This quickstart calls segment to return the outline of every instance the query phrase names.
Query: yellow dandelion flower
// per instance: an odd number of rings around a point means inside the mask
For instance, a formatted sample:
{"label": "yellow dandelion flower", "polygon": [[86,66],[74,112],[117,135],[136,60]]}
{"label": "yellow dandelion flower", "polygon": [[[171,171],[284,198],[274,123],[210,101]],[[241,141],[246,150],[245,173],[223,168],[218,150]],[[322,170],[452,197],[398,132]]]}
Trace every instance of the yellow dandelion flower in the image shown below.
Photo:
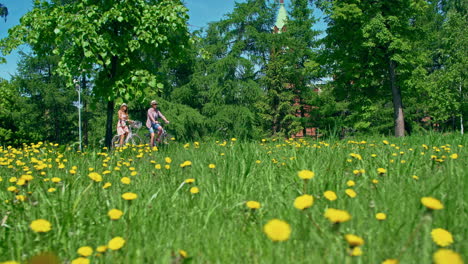
{"label": "yellow dandelion flower", "polygon": [[188,257],[188,253],[184,250],[179,250],[179,255],[183,258],[187,258]]}
{"label": "yellow dandelion flower", "polygon": [[459,254],[449,249],[439,249],[433,254],[433,258],[434,264],[463,264],[463,260]]}
{"label": "yellow dandelion flower", "polygon": [[116,237],[112,239],[108,242],[108,248],[115,251],[116,250],[118,250],[124,246],[125,242],[125,240],[121,237]]}
{"label": "yellow dandelion flower", "polygon": [[6,189],[11,192],[16,192],[17,191],[17,187],[13,186],[11,186]]}
{"label": "yellow dandelion flower", "polygon": [[312,196],[305,194],[307,195],[303,195],[296,198],[294,202],[294,206],[295,208],[300,210],[304,210],[312,206],[314,201]]}
{"label": "yellow dandelion flower", "polygon": [[329,208],[325,211],[325,215],[324,215],[330,222],[335,223],[342,223],[350,220],[351,218],[351,216],[347,211],[335,209],[333,208]]}
{"label": "yellow dandelion flower", "polygon": [[255,201],[247,201],[246,204],[247,207],[254,210],[257,209],[258,209],[262,206],[261,205],[259,202]]}
{"label": "yellow dandelion flower", "polygon": [[390,144],[389,143],[389,141],[385,140],[381,141],[386,145]]}
{"label": "yellow dandelion flower", "polygon": [[191,187],[190,189],[190,193],[194,194],[198,194],[199,192],[199,188],[197,187]]}
{"label": "yellow dandelion flower", "polygon": [[346,185],[350,187],[355,186],[355,182],[352,180],[348,180],[346,184],[348,184]]}
{"label": "yellow dandelion flower", "polygon": [[125,200],[131,201],[132,200],[137,199],[138,195],[134,193],[130,192],[125,192],[127,193],[122,194],[122,198]]}
{"label": "yellow dandelion flower", "polygon": [[256,160],[256,163],[259,164],[261,163],[261,160]]}
{"label": "yellow dandelion flower", "polygon": [[363,253],[360,247],[356,247],[352,248],[352,249],[350,253],[351,256],[361,256]]}
{"label": "yellow dandelion flower", "polygon": [[62,180],[61,179],[57,177],[54,177],[50,180],[54,183],[58,183]]}
{"label": "yellow dandelion flower", "polygon": [[111,173],[111,171],[110,170],[106,170],[101,174],[106,175]]}
{"label": "yellow dandelion flower", "polygon": [[131,179],[127,177],[122,177],[120,181],[122,182],[120,183],[126,184],[130,184],[131,183]]}
{"label": "yellow dandelion flower", "polygon": [[327,200],[332,201],[333,201],[337,200],[337,196],[335,192],[331,191],[326,191],[324,192],[324,196]]}
{"label": "yellow dandelion flower", "polygon": [[315,173],[309,170],[302,170],[298,172],[298,175],[301,179],[306,180],[312,179],[315,175]]}
{"label": "yellow dandelion flower", "polygon": [[136,176],[138,173],[139,172],[133,171],[129,174],[132,176]]}
{"label": "yellow dandelion flower", "polygon": [[437,228],[432,230],[431,235],[434,242],[438,245],[442,247],[446,247],[452,244],[453,243],[453,239],[452,234],[448,231],[444,229],[440,228]]}
{"label": "yellow dandelion flower", "polygon": [[434,198],[430,197],[424,197],[422,198],[421,199],[421,203],[427,208],[433,210],[439,210],[444,208],[443,204],[438,200]]}
{"label": "yellow dandelion flower", "polygon": [[121,218],[123,214],[123,212],[121,210],[117,209],[111,209],[110,211],[109,209],[108,216],[109,216],[111,220],[117,220]]}
{"label": "yellow dandelion flower", "polygon": [[231,138],[232,143],[233,142],[237,141],[237,139],[235,138]]}
{"label": "yellow dandelion flower", "polygon": [[97,252],[102,253],[106,252],[108,248],[107,245],[100,245],[102,246],[98,246],[96,249]]}
{"label": "yellow dandelion flower", "polygon": [[103,186],[103,187],[101,188],[106,189],[112,186],[113,185],[109,182],[106,182]]}
{"label": "yellow dandelion flower", "polygon": [[102,180],[102,176],[99,174],[95,172],[92,172],[88,174],[88,177],[92,179],[93,181],[97,182],[101,182]]}
{"label": "yellow dandelion flower", "polygon": [[164,166],[166,170],[170,170],[170,166],[171,165],[167,164]]}
{"label": "yellow dandelion flower", "polygon": [[346,189],[345,192],[349,197],[354,198],[358,195],[357,194],[353,189]]}
{"label": "yellow dandelion flower", "polygon": [[210,164],[207,166],[211,169],[217,168],[216,167],[216,165],[214,164]]}
{"label": "yellow dandelion flower", "polygon": [[48,221],[44,219],[38,219],[31,222],[30,227],[34,232],[41,233],[49,232],[52,228],[51,223]]}
{"label": "yellow dandelion flower", "polygon": [[15,196],[16,200],[23,202],[27,199],[26,198],[24,195],[17,195]]}
{"label": "yellow dandelion flower", "polygon": [[77,251],[78,254],[84,257],[87,257],[92,255],[93,251],[93,249],[92,248],[88,246],[83,246],[85,247],[80,247]]}
{"label": "yellow dandelion flower", "polygon": [[278,219],[272,219],[266,224],[264,226],[263,230],[269,239],[276,242],[277,241],[284,241],[289,239],[291,234],[291,229],[290,225],[286,222]]}
{"label": "yellow dandelion flower", "polygon": [[414,175],[411,177],[415,180],[419,180],[419,177],[415,175]]}
{"label": "yellow dandelion flower", "polygon": [[170,157],[165,157],[165,162],[169,164],[173,161],[172,160]]}
{"label": "yellow dandelion flower", "polygon": [[383,168],[378,168],[377,171],[378,174],[386,174],[387,172],[387,170]]}
{"label": "yellow dandelion flower", "polygon": [[194,183],[195,181],[195,179],[193,178],[188,178],[190,179],[186,179],[184,182],[188,184]]}
{"label": "yellow dandelion flower", "polygon": [[156,164],[155,167],[155,169],[161,170],[162,166],[160,164]]}
{"label": "yellow dandelion flower", "polygon": [[383,261],[382,264],[397,264],[400,262],[396,259],[387,259]]}
{"label": "yellow dandelion flower", "polygon": [[359,175],[360,173],[360,171],[356,169],[357,170],[353,170],[353,174],[355,175]]}
{"label": "yellow dandelion flower", "polygon": [[48,191],[50,193],[57,191],[56,190],[56,188],[49,188]]}
{"label": "yellow dandelion flower", "polygon": [[90,264],[90,260],[86,258],[82,257],[79,257],[77,258],[73,260],[72,260],[71,264]]}
{"label": "yellow dandelion flower", "polygon": [[456,153],[452,154],[450,156],[451,159],[458,159],[458,154]]}
{"label": "yellow dandelion flower", "polygon": [[380,182],[376,179],[374,179],[373,178],[372,183],[377,184]]}
{"label": "yellow dandelion flower", "polygon": [[386,220],[387,217],[385,213],[377,213],[375,216],[377,220],[383,221],[381,220]]}
{"label": "yellow dandelion flower", "polygon": [[364,239],[361,238],[361,237],[351,234],[346,234],[345,237],[345,239],[349,245],[349,246],[353,247],[360,246],[364,244]]}

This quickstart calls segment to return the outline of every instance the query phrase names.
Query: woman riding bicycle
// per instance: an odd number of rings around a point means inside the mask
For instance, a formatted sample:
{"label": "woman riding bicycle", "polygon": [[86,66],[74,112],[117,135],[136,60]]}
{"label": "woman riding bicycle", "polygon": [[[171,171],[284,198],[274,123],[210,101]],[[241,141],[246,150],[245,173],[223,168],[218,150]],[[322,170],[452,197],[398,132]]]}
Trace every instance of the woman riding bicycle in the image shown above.
{"label": "woman riding bicycle", "polygon": [[161,112],[157,109],[158,103],[154,100],[152,101],[151,102],[151,108],[148,109],[147,114],[147,118],[146,125],[149,130],[150,134],[150,146],[153,147],[154,145],[154,138],[156,130],[158,134],[156,139],[159,143],[159,139],[163,131],[163,129],[158,120],[160,118],[165,121],[166,124],[169,124],[169,122]]}
{"label": "woman riding bicycle", "polygon": [[127,125],[127,121],[132,123],[132,121],[128,119],[128,108],[126,103],[122,103],[118,112],[117,132],[120,137],[119,146],[123,146],[124,138],[128,135],[129,131],[129,129]]}

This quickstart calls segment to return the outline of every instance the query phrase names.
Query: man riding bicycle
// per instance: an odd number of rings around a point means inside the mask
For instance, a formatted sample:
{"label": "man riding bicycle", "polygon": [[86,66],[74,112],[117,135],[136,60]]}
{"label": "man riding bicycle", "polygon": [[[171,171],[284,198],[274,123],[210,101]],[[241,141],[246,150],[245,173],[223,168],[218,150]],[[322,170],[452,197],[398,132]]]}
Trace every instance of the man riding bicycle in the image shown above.
{"label": "man riding bicycle", "polygon": [[150,146],[153,147],[154,145],[154,140],[155,132],[158,132],[156,140],[160,143],[160,137],[163,131],[163,129],[158,120],[160,118],[165,121],[166,124],[169,124],[169,122],[165,117],[157,108],[158,104],[156,100],[152,100],[154,101],[151,101],[151,108],[148,109],[147,114],[147,118],[146,125],[149,130],[150,134]]}

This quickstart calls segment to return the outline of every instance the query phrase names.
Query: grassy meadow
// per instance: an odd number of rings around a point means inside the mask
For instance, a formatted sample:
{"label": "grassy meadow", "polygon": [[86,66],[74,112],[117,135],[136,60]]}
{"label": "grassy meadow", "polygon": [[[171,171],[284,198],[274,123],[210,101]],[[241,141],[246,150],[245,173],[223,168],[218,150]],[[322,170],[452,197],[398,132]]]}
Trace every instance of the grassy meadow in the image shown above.
{"label": "grassy meadow", "polygon": [[[25,263],[43,256],[65,263],[363,263],[391,263],[392,259],[404,263],[456,263],[467,257],[467,202],[465,198],[467,177],[466,138],[458,135],[394,138],[364,138],[336,141],[292,140],[265,140],[257,142],[242,142],[238,140],[199,142],[173,142],[164,148],[152,149],[146,146],[129,146],[110,152],[103,150],[78,152],[67,147],[48,143],[41,143],[15,148],[8,147],[0,148],[0,262]],[[339,223],[334,223],[324,216],[326,211],[336,218],[330,208],[345,210],[351,218],[339,214]],[[428,209],[420,200],[424,197],[432,197],[440,201],[443,207],[432,201],[427,205],[435,210]],[[305,193],[313,196],[313,204],[310,200],[294,200]],[[261,206],[257,209],[248,208],[247,201],[256,201]],[[271,219],[279,219],[281,224],[265,227]],[[433,232],[438,228],[444,229],[451,234]],[[300,175],[314,176],[306,181]],[[437,251],[445,247],[452,251]],[[248,203],[252,207],[259,207],[254,203]]]}

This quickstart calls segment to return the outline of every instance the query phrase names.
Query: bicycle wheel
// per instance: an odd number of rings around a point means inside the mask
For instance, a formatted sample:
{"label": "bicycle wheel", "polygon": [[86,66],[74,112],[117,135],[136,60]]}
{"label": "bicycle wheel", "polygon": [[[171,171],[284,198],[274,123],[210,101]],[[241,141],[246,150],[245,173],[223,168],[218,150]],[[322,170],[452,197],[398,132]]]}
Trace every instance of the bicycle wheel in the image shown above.
{"label": "bicycle wheel", "polygon": [[112,139],[111,144],[111,149],[113,149],[120,146],[119,144],[120,142],[120,137],[119,135],[115,135]]}
{"label": "bicycle wheel", "polygon": [[135,134],[133,134],[129,141],[129,143],[130,143],[137,146],[137,145],[141,145],[143,141],[141,140],[143,139],[139,138],[141,137]]}

